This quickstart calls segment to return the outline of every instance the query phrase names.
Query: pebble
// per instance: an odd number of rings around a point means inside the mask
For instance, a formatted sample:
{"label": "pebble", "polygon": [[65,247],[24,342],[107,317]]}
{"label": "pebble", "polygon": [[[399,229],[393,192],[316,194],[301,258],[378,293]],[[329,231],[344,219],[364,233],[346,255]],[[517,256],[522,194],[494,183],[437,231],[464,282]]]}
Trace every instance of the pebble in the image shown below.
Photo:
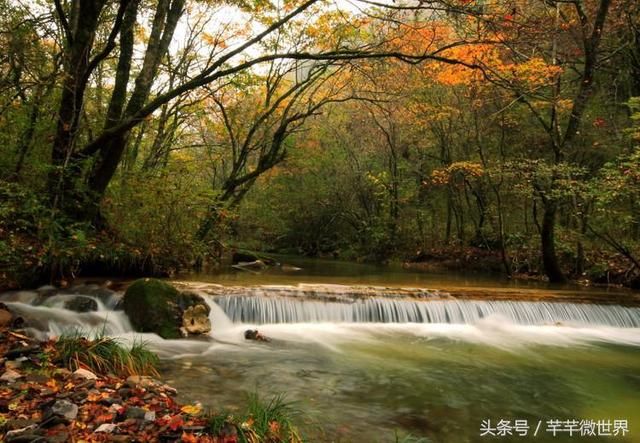
{"label": "pebble", "polygon": [[7,420],[4,426],[5,430],[16,430],[31,427],[37,425],[34,421],[26,419],[22,419],[18,418],[19,419],[11,419]]}
{"label": "pebble", "polygon": [[57,415],[65,418],[68,420],[73,420],[77,417],[78,413],[78,407],[74,404],[66,400],[58,400],[52,407],[52,412]]}
{"label": "pebble", "polygon": [[97,380],[98,377],[92,372],[83,368],[80,368],[73,372],[73,376],[85,379],[92,380]]}
{"label": "pebble", "polygon": [[7,369],[0,378],[0,380],[5,381],[11,383],[13,383],[20,379],[24,377],[23,375],[12,369]]}
{"label": "pebble", "polygon": [[128,407],[125,415],[127,419],[143,419],[147,411],[144,409],[136,407]]}
{"label": "pebble", "polygon": [[30,425],[22,428],[10,430],[5,434],[5,438],[9,441],[13,438],[20,436],[29,432],[37,428],[37,424],[32,424]]}
{"label": "pebble", "polygon": [[101,425],[93,432],[96,433],[112,433],[119,427],[117,426],[119,425],[115,424],[106,423]]}
{"label": "pebble", "polygon": [[156,384],[155,380],[150,377],[144,376],[133,375],[128,377],[126,381],[127,385],[131,388],[149,388],[155,386]]}

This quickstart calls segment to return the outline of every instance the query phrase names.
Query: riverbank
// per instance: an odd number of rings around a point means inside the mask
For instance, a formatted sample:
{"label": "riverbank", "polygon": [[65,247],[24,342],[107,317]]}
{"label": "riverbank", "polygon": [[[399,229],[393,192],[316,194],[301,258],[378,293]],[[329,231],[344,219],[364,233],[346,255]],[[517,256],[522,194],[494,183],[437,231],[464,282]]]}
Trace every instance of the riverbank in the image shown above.
{"label": "riverbank", "polygon": [[[444,272],[458,271],[491,273],[504,276],[508,275],[502,256],[498,250],[491,250],[474,247],[452,247],[448,248],[434,248],[424,251],[420,251],[413,256],[402,260],[402,266],[410,270],[421,272]],[[585,286],[614,287],[623,287],[637,290],[640,289],[640,279],[633,267],[629,268],[629,263],[622,255],[609,253],[600,250],[591,252],[583,265],[583,270],[579,272],[574,269],[576,258],[571,256],[560,257],[561,265],[566,271],[567,281]],[[525,249],[518,251],[510,251],[508,261],[510,266],[511,278],[518,280],[532,280],[544,282],[548,279],[544,273],[538,256],[530,250]]]}
{"label": "riverbank", "polygon": [[[158,442],[196,442],[229,443],[266,441],[273,442],[294,442],[301,441],[286,415],[287,405],[281,402],[261,403],[257,397],[250,400],[248,411],[236,413],[233,417],[219,411],[204,411],[200,403],[184,404],[177,399],[177,390],[159,380],[130,370],[117,373],[113,367],[105,367],[103,372],[76,359],[66,363],[57,340],[37,341],[15,326],[21,323],[17,317],[5,309],[0,309],[0,339],[0,441],[12,442],[60,443],[69,441]],[[100,358],[96,343],[101,339],[89,340],[77,336],[75,344],[95,358]],[[160,375],[152,368],[147,368],[156,378]]]}

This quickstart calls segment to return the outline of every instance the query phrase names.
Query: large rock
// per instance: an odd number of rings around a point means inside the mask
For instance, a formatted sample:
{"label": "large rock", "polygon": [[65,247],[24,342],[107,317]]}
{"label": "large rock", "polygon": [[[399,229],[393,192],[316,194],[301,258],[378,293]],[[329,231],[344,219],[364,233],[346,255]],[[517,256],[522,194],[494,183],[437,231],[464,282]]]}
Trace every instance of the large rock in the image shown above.
{"label": "large rock", "polygon": [[202,297],[190,292],[180,292],[168,283],[154,279],[141,279],[134,282],[127,290],[123,299],[123,307],[133,326],[139,332],[153,332],[164,338],[178,338],[187,334],[204,334],[210,332],[211,326],[208,316],[210,309]]}

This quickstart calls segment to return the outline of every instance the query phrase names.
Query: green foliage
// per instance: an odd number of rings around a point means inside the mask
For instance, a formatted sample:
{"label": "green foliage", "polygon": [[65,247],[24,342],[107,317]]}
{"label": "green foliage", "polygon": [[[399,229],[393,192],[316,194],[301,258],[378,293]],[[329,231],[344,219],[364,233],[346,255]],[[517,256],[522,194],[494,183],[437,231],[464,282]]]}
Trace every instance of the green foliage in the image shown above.
{"label": "green foliage", "polygon": [[147,375],[158,376],[157,367],[159,360],[156,354],[150,351],[144,342],[135,342],[129,349],[115,338],[100,335],[92,339],[86,339],[80,331],[61,336],[54,344],[57,354],[63,365],[71,370],[75,370],[82,367],[86,367],[98,374],[113,374],[121,376],[138,375]]}
{"label": "green foliage", "polygon": [[[285,396],[281,394],[273,397],[267,402],[264,401],[255,393],[248,396],[248,403],[245,421],[249,419],[253,420],[252,430],[262,439],[268,440],[271,435],[275,434],[285,436],[285,440],[291,440],[297,434],[291,420],[300,413],[295,408],[295,404],[286,401]],[[276,422],[278,426],[273,426]]]}
{"label": "green foliage", "polygon": [[[191,265],[207,256],[212,250],[208,243],[196,241],[196,233],[206,213],[207,209],[216,198],[214,193],[203,188],[192,171],[179,164],[169,168],[160,175],[147,172],[129,173],[126,178],[112,187],[104,205],[104,212],[111,228],[116,237],[126,244],[135,245],[135,251],[147,260],[163,263],[163,267],[180,268],[182,264]],[[220,220],[211,234],[209,238],[219,238],[224,231],[225,220]]]}
{"label": "green foliage", "polygon": [[294,403],[287,402],[283,394],[274,396],[267,402],[261,399],[256,393],[248,395],[246,410],[235,416],[225,412],[209,415],[209,427],[213,435],[219,435],[230,427],[236,427],[235,423],[239,423],[238,427],[239,441],[246,443],[261,441],[298,443],[302,441],[292,421],[301,414],[296,408]]}
{"label": "green foliage", "polygon": [[144,252],[137,246],[130,246],[111,233],[102,231],[97,233],[89,222],[79,222],[63,212],[51,210],[47,196],[39,194],[30,188],[0,180],[0,253],[0,286],[10,286],[21,285],[32,286],[48,281],[57,281],[67,279],[82,271],[109,273],[145,272],[152,274],[171,267],[177,267],[181,258],[171,254],[161,257]]}

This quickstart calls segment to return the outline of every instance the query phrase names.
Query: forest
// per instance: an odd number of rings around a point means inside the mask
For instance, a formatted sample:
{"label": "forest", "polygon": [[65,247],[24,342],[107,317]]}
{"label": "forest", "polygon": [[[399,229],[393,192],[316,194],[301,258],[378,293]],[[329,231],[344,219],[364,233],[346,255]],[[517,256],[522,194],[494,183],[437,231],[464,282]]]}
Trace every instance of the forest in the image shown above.
{"label": "forest", "polygon": [[428,443],[600,441],[639,442],[640,399],[640,0],[0,0],[0,442]]}
{"label": "forest", "polygon": [[381,263],[400,262],[492,271],[506,276],[640,286],[640,4],[633,0],[450,0],[379,2],[372,0],[230,0],[222,3],[204,0],[0,0],[0,57],[0,286],[4,289],[65,282],[81,275],[168,275],[219,266],[233,251],[244,250]]}

